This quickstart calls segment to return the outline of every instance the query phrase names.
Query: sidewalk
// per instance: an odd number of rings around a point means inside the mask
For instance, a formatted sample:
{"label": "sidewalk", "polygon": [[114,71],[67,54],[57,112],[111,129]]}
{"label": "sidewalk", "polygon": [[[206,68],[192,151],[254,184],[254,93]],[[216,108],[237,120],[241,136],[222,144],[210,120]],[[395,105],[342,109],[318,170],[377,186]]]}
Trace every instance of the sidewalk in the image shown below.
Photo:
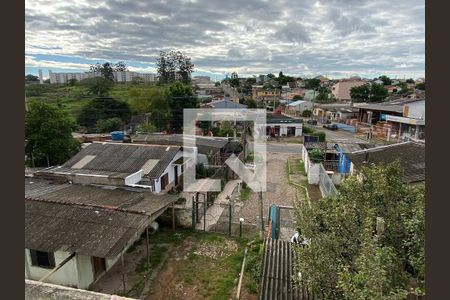
{"label": "sidewalk", "polygon": [[[227,196],[231,196],[234,190],[238,185],[242,181],[239,179],[235,179],[237,180],[232,180],[228,182],[225,186],[223,191],[218,195],[213,205],[208,208],[206,212],[206,224],[205,228],[207,232],[210,227],[217,223],[222,213],[226,206],[219,204],[228,204],[229,202]],[[204,218],[201,218],[200,223],[197,223],[196,228],[198,230],[203,230],[204,226],[203,221],[204,223]]]}

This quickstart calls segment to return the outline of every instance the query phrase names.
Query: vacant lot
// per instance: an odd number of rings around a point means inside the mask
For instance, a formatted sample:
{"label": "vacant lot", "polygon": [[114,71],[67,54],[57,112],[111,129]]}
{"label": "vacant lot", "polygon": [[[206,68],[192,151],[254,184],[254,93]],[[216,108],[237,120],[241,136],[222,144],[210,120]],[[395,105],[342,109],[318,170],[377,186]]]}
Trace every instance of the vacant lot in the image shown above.
{"label": "vacant lot", "polygon": [[[130,248],[125,255],[125,265],[123,269],[120,262],[113,267],[93,288],[94,291],[125,296],[138,299],[227,299],[234,298],[247,240],[241,240],[222,235],[187,231],[180,231],[175,233],[170,230],[166,230],[150,236],[150,258],[147,262],[145,238]],[[248,280],[244,282],[241,299],[256,299],[257,293],[257,282],[255,276],[249,276]],[[125,273],[125,291],[123,287],[122,273]],[[253,261],[253,268],[260,263]]]}

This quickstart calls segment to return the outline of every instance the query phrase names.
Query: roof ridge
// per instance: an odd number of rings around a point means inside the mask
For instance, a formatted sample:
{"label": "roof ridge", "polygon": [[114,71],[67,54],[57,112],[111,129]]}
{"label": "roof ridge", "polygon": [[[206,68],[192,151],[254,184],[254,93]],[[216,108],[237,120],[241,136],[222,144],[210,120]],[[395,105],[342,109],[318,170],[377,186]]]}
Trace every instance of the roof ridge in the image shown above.
{"label": "roof ridge", "polygon": [[404,142],[387,145],[384,145],[376,147],[359,150],[352,152],[351,153],[351,154],[355,154],[367,152],[373,150],[375,151],[376,150],[393,147],[401,145],[409,144],[410,143],[414,143],[411,141],[408,141]]}

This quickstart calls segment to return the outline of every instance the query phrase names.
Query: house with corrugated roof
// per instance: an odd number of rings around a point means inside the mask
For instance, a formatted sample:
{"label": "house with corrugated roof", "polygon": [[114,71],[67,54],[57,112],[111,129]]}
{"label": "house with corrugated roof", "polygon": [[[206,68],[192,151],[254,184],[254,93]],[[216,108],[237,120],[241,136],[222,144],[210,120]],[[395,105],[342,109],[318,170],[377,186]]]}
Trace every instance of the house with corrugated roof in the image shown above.
{"label": "house with corrugated roof", "polygon": [[115,265],[121,263],[123,269],[123,256],[129,247],[143,235],[147,234],[148,244],[148,231],[154,221],[178,200],[178,196],[173,194],[153,194],[141,188],[102,186],[74,184],[69,181],[64,182],[44,179],[36,177],[27,177],[25,181],[25,275],[26,279],[34,280],[78,288],[87,289],[100,279]]}
{"label": "house with corrugated roof", "polygon": [[82,150],[62,165],[50,168],[36,172],[36,176],[53,179],[58,178],[62,180],[69,180],[74,183],[137,187],[148,189],[155,193],[160,193],[180,184],[180,177],[189,165],[189,160],[183,160],[183,154],[182,147],[178,146],[162,145],[149,145],[125,143],[103,142],[104,143],[94,142]]}

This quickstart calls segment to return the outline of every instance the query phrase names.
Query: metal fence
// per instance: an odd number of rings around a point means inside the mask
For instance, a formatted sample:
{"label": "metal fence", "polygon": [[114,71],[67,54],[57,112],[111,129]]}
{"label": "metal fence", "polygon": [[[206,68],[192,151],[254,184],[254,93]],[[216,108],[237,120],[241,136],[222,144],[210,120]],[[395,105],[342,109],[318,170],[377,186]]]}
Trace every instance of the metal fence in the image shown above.
{"label": "metal fence", "polygon": [[327,173],[322,163],[319,166],[319,187],[322,193],[323,197],[331,196],[337,194],[337,190],[328,174]]}

